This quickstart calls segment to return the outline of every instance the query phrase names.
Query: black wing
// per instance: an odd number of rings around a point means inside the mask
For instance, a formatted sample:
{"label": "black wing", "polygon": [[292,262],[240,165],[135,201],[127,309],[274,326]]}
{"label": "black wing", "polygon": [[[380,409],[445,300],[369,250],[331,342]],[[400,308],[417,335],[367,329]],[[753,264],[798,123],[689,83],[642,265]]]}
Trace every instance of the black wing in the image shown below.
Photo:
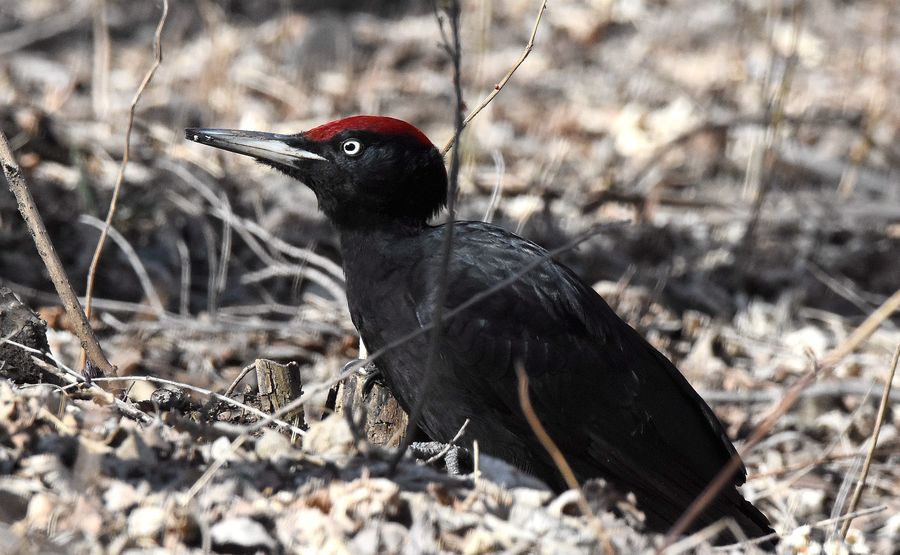
{"label": "black wing", "polygon": [[[649,517],[671,524],[736,452],[716,417],[673,364],[618,318],[601,297],[567,268],[551,260],[544,249],[499,228],[469,221],[455,226],[460,238],[451,266],[446,310],[454,308],[542,257],[548,260],[506,288],[450,319],[442,335],[441,357],[448,371],[461,382],[476,380],[480,399],[504,429],[529,438],[533,460],[524,465],[532,470],[551,469],[543,478],[551,483],[561,484],[555,468],[524,422],[517,395],[516,363],[523,365],[529,377],[531,397],[537,415],[581,479],[601,476],[654,502],[642,504]],[[766,519],[730,487],[716,507],[720,515],[751,511],[761,530],[768,532]],[[420,320],[429,321],[435,292],[424,287],[414,293]],[[440,248],[433,248],[430,262],[419,267],[433,273],[439,266]],[[735,487],[745,481],[744,466],[732,477]],[[435,247],[444,234],[434,233]],[[418,283],[436,283],[426,279]]]}

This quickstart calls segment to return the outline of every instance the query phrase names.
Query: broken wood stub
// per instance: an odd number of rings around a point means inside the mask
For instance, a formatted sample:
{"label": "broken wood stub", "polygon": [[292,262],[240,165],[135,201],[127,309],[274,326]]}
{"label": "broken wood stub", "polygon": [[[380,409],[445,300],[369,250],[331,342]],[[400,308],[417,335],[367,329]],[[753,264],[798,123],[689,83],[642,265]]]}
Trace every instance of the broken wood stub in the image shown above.
{"label": "broken wood stub", "polygon": [[[271,414],[277,411],[302,395],[302,385],[299,366],[296,362],[291,362],[285,365],[266,359],[255,359],[255,366],[259,393],[258,398],[260,409]],[[303,406],[281,417],[281,419],[303,429],[307,428]]]}
{"label": "broken wood stub", "polygon": [[365,414],[364,430],[366,439],[372,444],[389,448],[398,447],[406,431],[408,423],[408,417],[399,404],[387,388],[378,384],[373,385],[367,398],[362,394],[366,376],[356,373],[346,379],[342,384],[338,393],[335,411],[339,414],[344,414],[351,409],[353,423],[361,423]]}

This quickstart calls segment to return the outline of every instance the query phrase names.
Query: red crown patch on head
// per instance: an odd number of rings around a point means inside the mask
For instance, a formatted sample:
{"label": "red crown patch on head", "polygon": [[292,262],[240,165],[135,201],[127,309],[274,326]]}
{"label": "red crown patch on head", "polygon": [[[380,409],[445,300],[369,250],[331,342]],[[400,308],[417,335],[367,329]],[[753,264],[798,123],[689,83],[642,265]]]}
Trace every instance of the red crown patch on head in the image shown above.
{"label": "red crown patch on head", "polygon": [[327,123],[309,130],[304,134],[309,138],[316,141],[327,141],[339,133],[349,130],[367,131],[384,135],[405,136],[413,138],[426,145],[433,145],[427,136],[414,126],[404,121],[395,118],[380,116],[359,115],[346,118]]}

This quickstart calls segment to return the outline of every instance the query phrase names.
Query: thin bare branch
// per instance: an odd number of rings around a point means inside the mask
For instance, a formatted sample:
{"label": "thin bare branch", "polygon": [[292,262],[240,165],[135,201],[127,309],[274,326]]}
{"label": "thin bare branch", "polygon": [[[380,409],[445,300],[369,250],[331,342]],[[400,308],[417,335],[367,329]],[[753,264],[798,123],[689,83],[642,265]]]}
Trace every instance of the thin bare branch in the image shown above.
{"label": "thin bare branch", "polygon": [[115,374],[115,369],[104,355],[87,317],[67,277],[64,269],[29,190],[23,174],[10,149],[5,135],[0,130],[0,158],[10,189],[17,199],[19,210],[34,239],[38,252],[44,263],[68,316],[92,367],[86,366],[85,376],[93,376],[95,369],[105,374]]}
{"label": "thin bare branch", "polygon": [[131,245],[124,236],[112,227],[107,227],[104,222],[92,216],[85,214],[79,217],[80,222],[91,226],[99,230],[107,232],[112,240],[122,250],[132,267],[144,292],[145,295],[157,317],[161,318],[165,317],[165,309],[160,297],[153,285],[146,268]]}
{"label": "thin bare branch", "polygon": [[112,377],[96,378],[95,381],[116,382],[143,381],[173,386],[193,391],[215,399],[224,403],[234,406],[251,413],[263,420],[265,425],[269,424],[273,424],[280,428],[287,429],[296,434],[303,436],[307,433],[300,428],[258,409],[207,389],[184,383],[152,376],[130,376],[126,377]]}
{"label": "thin bare branch", "polygon": [[[518,69],[525,61],[533,49],[538,29],[547,6],[547,0],[543,0],[538,11],[529,40],[520,56],[507,73],[494,88],[463,121],[463,127],[467,126],[500,92],[507,84]],[[441,152],[445,155],[456,142],[458,138],[456,132],[452,138],[444,145]]]}
{"label": "thin bare branch", "polygon": [[[459,168],[460,162],[459,149],[455,149],[451,155],[446,200],[447,221],[444,226],[444,235],[441,248],[440,268],[437,277],[433,319],[435,323],[431,331],[421,382],[421,389],[410,411],[409,423],[414,425],[420,417],[426,401],[434,384],[436,373],[432,368],[438,357],[438,348],[443,327],[446,300],[449,287],[449,271],[452,255],[455,224],[455,205],[458,187]],[[447,6],[450,22],[450,38],[444,33],[443,20],[438,16],[439,25],[444,39],[444,45],[451,59],[453,70],[453,85],[455,101],[453,114],[454,128],[454,141],[458,142],[464,127],[462,112],[464,106],[461,79],[461,53],[460,27],[461,9],[459,0],[452,0]],[[405,435],[391,461],[391,472],[393,473],[411,441],[410,435]]]}
{"label": "thin bare branch", "polygon": [[[114,403],[124,415],[143,423],[148,424],[153,422],[153,418],[131,404],[111,394],[93,383],[85,382],[79,374],[61,362],[51,353],[38,350],[8,339],[0,338],[0,344],[6,343],[37,356],[32,356],[32,361],[38,366],[72,386],[79,385],[86,385],[93,396],[101,398],[104,404]],[[46,358],[53,362],[55,366],[48,364],[42,357]],[[64,392],[68,386],[56,388]]]}

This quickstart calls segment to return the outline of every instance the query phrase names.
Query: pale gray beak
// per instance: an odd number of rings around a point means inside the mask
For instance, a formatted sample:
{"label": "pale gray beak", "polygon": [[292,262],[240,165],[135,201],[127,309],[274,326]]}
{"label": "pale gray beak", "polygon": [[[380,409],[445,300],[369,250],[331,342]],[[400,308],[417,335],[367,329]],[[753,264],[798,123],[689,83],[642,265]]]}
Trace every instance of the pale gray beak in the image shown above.
{"label": "pale gray beak", "polygon": [[198,128],[187,128],[184,136],[189,140],[221,149],[284,165],[293,165],[300,160],[310,160],[327,161],[324,157],[299,146],[305,142],[301,135],[290,135],[251,131],[226,129]]}

